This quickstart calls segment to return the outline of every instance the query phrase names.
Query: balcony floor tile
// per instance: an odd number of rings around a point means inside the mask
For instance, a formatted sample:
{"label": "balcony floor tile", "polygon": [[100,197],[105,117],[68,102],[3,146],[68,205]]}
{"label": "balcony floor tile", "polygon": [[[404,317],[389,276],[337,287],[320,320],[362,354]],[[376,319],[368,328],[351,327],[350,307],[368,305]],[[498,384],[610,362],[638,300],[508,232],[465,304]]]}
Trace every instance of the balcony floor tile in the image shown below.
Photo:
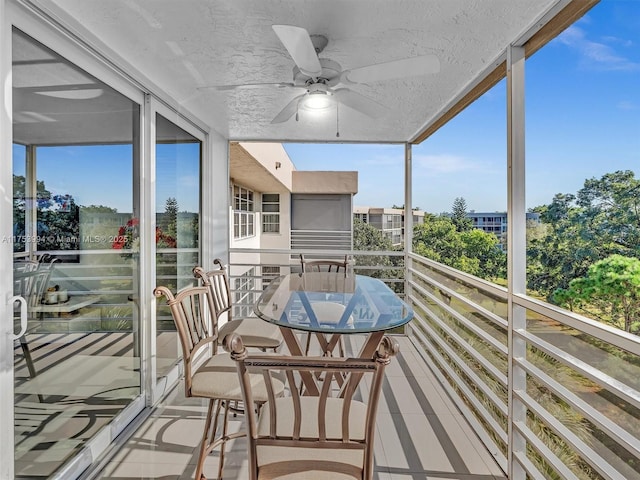
{"label": "balcony floor tile", "polygon": [[[400,354],[388,368],[378,414],[375,451],[375,480],[504,480],[506,477],[453,404],[407,338],[398,335]],[[134,479],[185,480],[193,478],[198,452],[198,446],[206,412],[207,400],[185,398],[180,384],[162,403],[151,416],[133,435],[96,478],[114,480]],[[224,479],[248,479],[246,440],[241,438],[228,442],[225,463]],[[205,473],[208,478],[216,478],[219,457],[217,450],[206,460]],[[347,338],[345,345],[347,353],[357,352],[363,338],[354,335]],[[243,416],[231,418],[230,428],[235,431],[244,427]]]}

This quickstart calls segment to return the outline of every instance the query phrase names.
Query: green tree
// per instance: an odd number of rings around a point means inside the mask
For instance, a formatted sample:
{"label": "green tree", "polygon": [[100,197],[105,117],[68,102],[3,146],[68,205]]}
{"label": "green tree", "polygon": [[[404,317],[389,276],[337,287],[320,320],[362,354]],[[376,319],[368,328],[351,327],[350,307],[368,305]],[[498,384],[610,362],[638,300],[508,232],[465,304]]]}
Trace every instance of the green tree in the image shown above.
{"label": "green tree", "polygon": [[[354,219],[353,232],[353,240],[354,250],[367,251],[393,251],[394,249],[391,240],[383,235],[380,230],[358,219]],[[396,266],[392,260],[388,255],[356,255],[354,259],[356,267],[367,266],[391,267]],[[366,274],[375,278],[402,278],[393,276],[398,272],[391,273],[387,270],[371,270],[366,272]]]}
{"label": "green tree", "polygon": [[81,213],[117,213],[117,209],[115,208],[102,205],[95,205],[94,204],[87,206],[80,206]]}
{"label": "green tree", "polygon": [[172,237],[176,238],[177,234],[178,214],[178,203],[176,197],[170,197],[166,199],[165,206],[165,210],[163,218],[163,225],[162,229],[164,234]]}
{"label": "green tree", "polygon": [[551,204],[534,208],[545,226],[545,235],[530,236],[528,243],[528,288],[550,297],[555,289],[567,289],[571,280],[586,276],[590,266],[596,262],[615,254],[640,258],[640,183],[631,171],[618,171],[606,174],[599,179],[594,178],[585,180],[584,185],[576,194],[556,194]]}
{"label": "green tree", "polygon": [[[628,332],[636,333],[640,332],[640,259],[615,254],[593,264],[588,270],[588,274],[584,277],[573,279],[567,289],[559,289],[554,292],[554,301],[560,305],[567,306],[572,309],[582,308],[596,317]],[[596,312],[588,311],[594,307],[605,315],[600,315]]]}
{"label": "green tree", "polygon": [[455,226],[450,218],[442,216],[429,216],[425,215],[424,223],[420,224],[414,226],[413,241],[413,248],[416,253],[436,261],[450,266],[457,267],[462,254],[462,244],[456,230]]}
{"label": "green tree", "polygon": [[470,230],[474,227],[471,219],[467,217],[467,205],[466,200],[462,197],[456,197],[452,205],[452,212],[451,217],[452,221],[455,226],[457,231],[461,232]]}
{"label": "green tree", "polygon": [[476,275],[482,278],[489,279],[506,278],[506,254],[500,249],[499,240],[494,234],[488,233],[478,229],[471,229],[471,230],[460,232],[460,237],[463,244],[463,253],[467,258],[478,259],[478,265]]}
{"label": "green tree", "polygon": [[603,257],[594,249],[595,245],[583,236],[583,226],[580,221],[580,212],[573,204],[575,197],[571,195],[556,194],[549,205],[537,208],[541,221],[547,227],[544,235],[531,236],[528,240],[527,253],[528,257],[527,266],[527,276],[528,288],[550,299],[551,293],[558,288],[567,288],[570,281],[574,278],[586,275],[588,269],[591,264]]}
{"label": "green tree", "polygon": [[592,238],[605,246],[610,250],[628,256],[640,256],[640,180],[636,179],[633,171],[627,170],[605,174],[601,179],[592,178],[585,181],[584,186],[577,194],[576,204],[581,210],[581,216]]}
{"label": "green tree", "polygon": [[495,235],[476,229],[461,232],[457,231],[452,219],[447,216],[425,216],[425,223],[414,226],[413,246],[415,253],[468,273],[487,279],[503,278],[506,271],[506,254],[499,249],[499,241]]}

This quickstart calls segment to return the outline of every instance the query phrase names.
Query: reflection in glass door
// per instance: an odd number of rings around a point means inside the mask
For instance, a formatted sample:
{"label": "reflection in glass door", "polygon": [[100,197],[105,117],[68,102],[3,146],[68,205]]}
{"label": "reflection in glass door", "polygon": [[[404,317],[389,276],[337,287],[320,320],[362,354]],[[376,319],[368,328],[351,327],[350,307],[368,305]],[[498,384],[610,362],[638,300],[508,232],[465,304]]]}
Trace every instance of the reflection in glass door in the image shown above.
{"label": "reflection in glass door", "polygon": [[[25,297],[28,308],[26,333],[14,342],[15,460],[15,478],[47,478],[59,472],[88,442],[141,394],[138,324],[137,289],[139,244],[133,184],[138,164],[139,106],[18,30],[13,31],[13,186],[14,294]],[[13,321],[19,323],[19,315],[16,309]]]}
{"label": "reflection in glass door", "polygon": [[[200,176],[201,142],[196,138],[161,115],[156,114],[156,284],[166,286],[174,291],[196,283],[192,271],[194,266],[199,265],[200,229]],[[156,329],[156,372],[158,378],[167,376],[180,357],[179,342],[171,314],[165,302],[157,302]]]}

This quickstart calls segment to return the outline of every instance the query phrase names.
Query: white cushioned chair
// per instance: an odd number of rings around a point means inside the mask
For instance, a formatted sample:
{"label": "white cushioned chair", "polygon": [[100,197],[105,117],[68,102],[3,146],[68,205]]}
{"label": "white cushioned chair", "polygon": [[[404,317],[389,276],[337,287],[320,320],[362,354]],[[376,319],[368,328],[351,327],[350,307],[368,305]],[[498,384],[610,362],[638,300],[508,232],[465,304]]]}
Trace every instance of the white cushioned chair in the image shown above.
{"label": "white cushioned chair", "polygon": [[[263,375],[267,382],[278,382],[281,377],[272,372],[285,372],[289,397],[270,396],[275,389],[266,388],[270,398],[257,415],[253,410],[246,413],[247,420],[250,480],[341,480],[345,479],[370,480],[373,475],[373,459],[376,413],[386,365],[398,351],[398,343],[390,337],[384,338],[372,359],[268,355],[248,352],[239,336],[233,335],[226,338],[225,347],[236,361],[245,404],[253,403],[258,393],[252,386],[251,374]],[[296,383],[303,374],[310,375],[318,385],[319,396],[302,396]],[[346,379],[338,391],[334,381],[338,376]],[[363,375],[373,375],[367,382],[361,382]],[[366,403],[355,398],[366,398]]]}
{"label": "white cushioned chair", "polygon": [[220,259],[215,259],[214,264],[218,267],[211,271],[206,271],[201,267],[195,267],[193,271],[194,275],[203,285],[209,289],[212,308],[218,322],[226,312],[227,320],[220,328],[219,337],[220,341],[232,333],[236,333],[242,337],[245,346],[258,348],[264,351],[269,350],[277,351],[283,340],[278,327],[258,318],[251,317],[239,319],[234,319],[232,315],[233,311],[233,305],[231,299],[229,280],[226,270]]}
{"label": "white cushioned chair", "polygon": [[[174,294],[165,286],[159,286],[153,291],[156,297],[166,297],[181,343],[184,365],[185,397],[209,398],[209,405],[194,480],[204,479],[203,469],[206,458],[216,447],[220,446],[220,455],[218,478],[222,477],[226,441],[244,435],[244,432],[229,434],[227,429],[230,404],[236,404],[244,399],[234,362],[226,352],[218,352],[218,338],[217,317],[209,313],[209,288],[200,286],[187,287]],[[258,408],[270,398],[263,377],[252,375],[248,381],[255,392],[252,402],[244,405],[254,405]],[[280,396],[284,390],[283,381],[275,380],[269,386],[271,395]],[[218,433],[219,423],[222,424],[222,431]]]}

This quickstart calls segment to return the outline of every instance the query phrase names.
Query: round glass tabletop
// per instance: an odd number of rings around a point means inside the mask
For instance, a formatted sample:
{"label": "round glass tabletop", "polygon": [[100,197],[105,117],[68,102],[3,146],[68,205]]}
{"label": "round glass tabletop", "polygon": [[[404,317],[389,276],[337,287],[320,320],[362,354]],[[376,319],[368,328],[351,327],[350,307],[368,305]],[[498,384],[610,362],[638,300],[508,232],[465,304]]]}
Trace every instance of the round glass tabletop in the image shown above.
{"label": "round glass tabletop", "polygon": [[262,320],[284,327],[315,332],[347,334],[389,330],[404,325],[412,319],[413,311],[397,294],[382,281],[368,276],[329,272],[309,272],[284,275],[276,278],[267,286],[254,307],[255,312]]}

